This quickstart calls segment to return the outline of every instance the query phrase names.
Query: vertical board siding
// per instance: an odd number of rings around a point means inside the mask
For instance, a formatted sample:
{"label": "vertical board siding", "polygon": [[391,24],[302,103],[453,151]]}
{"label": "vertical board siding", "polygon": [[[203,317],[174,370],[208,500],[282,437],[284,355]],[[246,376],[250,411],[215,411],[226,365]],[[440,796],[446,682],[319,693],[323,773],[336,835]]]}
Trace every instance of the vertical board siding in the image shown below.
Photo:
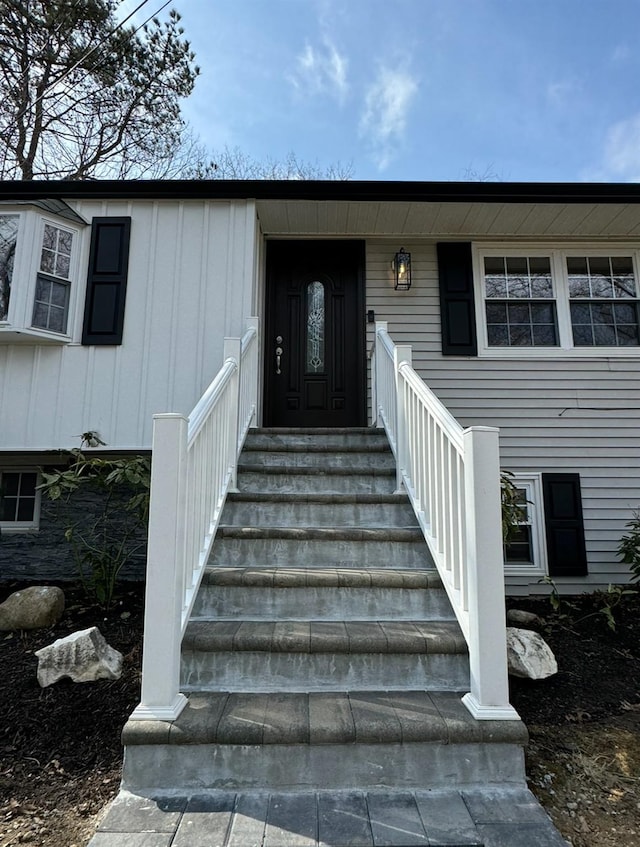
{"label": "vertical board siding", "polygon": [[[442,356],[441,342],[436,245],[402,243],[412,254],[413,288],[408,292],[395,292],[391,277],[390,262],[399,245],[384,241],[367,241],[367,309],[374,309],[377,320],[388,320],[390,333],[395,342],[413,345],[413,366],[462,425],[499,426],[501,466],[512,471],[544,473],[571,472],[580,473],[589,573],[585,578],[557,578],[557,584],[564,592],[579,593],[629,579],[629,569],[618,561],[615,551],[633,510],[640,507],[640,358],[618,359],[529,359],[507,360]],[[507,589],[514,594],[543,592],[535,577],[508,576]],[[368,325],[367,350],[373,342],[373,327]]]}
{"label": "vertical board siding", "polygon": [[78,202],[76,209],[88,222],[94,217],[131,216],[132,222],[123,346],[85,347],[80,346],[90,227],[81,232],[81,272],[73,284],[77,289],[69,325],[73,328],[73,343],[60,345],[0,344],[0,450],[60,449],[80,446],[80,433],[96,429],[111,448],[149,449],[154,412],[189,412],[221,366],[224,336],[241,336],[255,295],[254,259],[256,219],[253,202],[161,201]]}

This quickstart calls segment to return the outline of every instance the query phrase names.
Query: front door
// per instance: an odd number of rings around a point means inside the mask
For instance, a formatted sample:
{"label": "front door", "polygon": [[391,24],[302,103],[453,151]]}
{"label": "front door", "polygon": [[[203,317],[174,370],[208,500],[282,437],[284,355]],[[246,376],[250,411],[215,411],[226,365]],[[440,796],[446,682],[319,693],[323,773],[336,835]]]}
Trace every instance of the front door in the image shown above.
{"label": "front door", "polygon": [[269,426],[305,427],[347,427],[364,425],[364,316],[363,293],[364,271],[364,243],[351,241],[274,241],[267,244],[267,264],[265,360],[265,424]]}

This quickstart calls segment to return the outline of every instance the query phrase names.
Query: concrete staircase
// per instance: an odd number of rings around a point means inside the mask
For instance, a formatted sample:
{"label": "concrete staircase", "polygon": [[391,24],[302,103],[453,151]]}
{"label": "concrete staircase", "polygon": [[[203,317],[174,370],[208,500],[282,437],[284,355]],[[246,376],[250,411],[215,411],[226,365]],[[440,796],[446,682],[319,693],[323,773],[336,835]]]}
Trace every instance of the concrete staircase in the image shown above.
{"label": "concrete staircase", "polygon": [[[238,492],[230,495],[182,646],[182,687],[190,702],[175,723],[129,721],[122,735],[126,746],[123,788],[141,796],[206,795],[209,803],[254,804],[269,810],[269,795],[304,809],[337,808],[356,805],[340,819],[346,828],[317,844],[483,844],[468,813],[463,822],[476,841],[445,831],[446,807],[459,813],[463,790],[526,791],[523,756],[526,732],[520,721],[475,722],[460,700],[470,685],[466,646],[406,496],[396,493],[393,459],[382,430],[253,430],[239,461]],[[404,822],[420,820],[420,834],[374,839],[371,810],[381,807]],[[445,797],[435,815],[441,823],[429,834],[423,814],[437,796]],[[370,832],[347,839],[350,819]],[[308,843],[294,840],[270,843]]]}

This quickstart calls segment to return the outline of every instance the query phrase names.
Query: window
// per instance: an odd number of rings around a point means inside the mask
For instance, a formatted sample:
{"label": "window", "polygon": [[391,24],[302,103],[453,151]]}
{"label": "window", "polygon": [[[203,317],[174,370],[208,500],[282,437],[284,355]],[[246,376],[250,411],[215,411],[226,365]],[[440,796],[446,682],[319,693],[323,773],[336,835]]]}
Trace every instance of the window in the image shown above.
{"label": "window", "polygon": [[504,559],[505,573],[511,575],[532,575],[542,576],[547,572],[546,547],[544,536],[544,516],[541,474],[533,474],[513,473],[513,480],[518,492],[523,510],[523,518],[509,542],[504,545]]}
{"label": "window", "polygon": [[32,326],[58,333],[66,333],[69,299],[71,258],[73,239],[73,233],[49,224],[45,224],[39,268],[36,280]]}
{"label": "window", "polygon": [[632,256],[588,256],[584,257],[567,257],[566,262],[568,280],[573,341],[575,346],[639,346],[637,290]]}
{"label": "window", "polygon": [[6,321],[8,317],[9,303],[10,298],[19,219],[18,215],[1,214],[0,219],[0,321]]}
{"label": "window", "polygon": [[0,471],[0,526],[3,531],[32,529],[37,528],[39,516],[39,504],[40,496],[37,488],[38,474],[32,471],[12,470]]}
{"label": "window", "polygon": [[511,256],[507,257],[485,257],[484,264],[487,333],[489,346],[558,346],[558,336],[550,258],[546,257]]}
{"label": "window", "polygon": [[536,348],[540,355],[553,355],[554,349],[601,352],[603,348],[622,353],[640,347],[640,303],[637,268],[640,251],[624,250],[613,252],[578,250],[507,250],[503,248],[478,250],[479,290],[481,294],[484,353],[508,354],[515,349]]}

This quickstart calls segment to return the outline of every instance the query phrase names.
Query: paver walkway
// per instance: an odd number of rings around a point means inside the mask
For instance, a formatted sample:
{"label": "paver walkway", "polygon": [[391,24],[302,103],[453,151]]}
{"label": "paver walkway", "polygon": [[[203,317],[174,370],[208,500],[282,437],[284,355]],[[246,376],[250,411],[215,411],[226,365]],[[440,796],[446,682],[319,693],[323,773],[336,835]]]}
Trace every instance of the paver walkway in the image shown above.
{"label": "paver walkway", "polygon": [[121,792],[111,805],[88,847],[348,847],[413,847],[418,844],[427,847],[567,847],[565,843],[533,795],[524,788],[506,788],[436,791],[331,791],[284,793],[249,793],[215,792],[189,798],[175,797],[151,799]]}

